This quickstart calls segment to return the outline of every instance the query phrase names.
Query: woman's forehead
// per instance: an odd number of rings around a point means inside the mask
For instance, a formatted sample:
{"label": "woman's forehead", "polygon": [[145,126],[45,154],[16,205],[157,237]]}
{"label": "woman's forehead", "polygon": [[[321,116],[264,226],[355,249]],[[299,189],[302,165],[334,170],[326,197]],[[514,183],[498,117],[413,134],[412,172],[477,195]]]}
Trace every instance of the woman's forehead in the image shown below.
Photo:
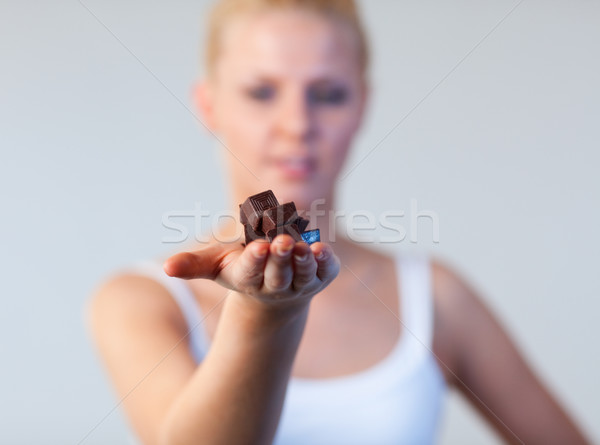
{"label": "woman's forehead", "polygon": [[229,69],[240,70],[247,75],[278,76],[320,77],[329,75],[344,74],[351,75],[353,70],[359,71],[357,39],[350,28],[342,23],[328,19],[315,13],[296,11],[274,11],[260,13],[250,16],[244,16],[233,21],[224,32],[220,56],[221,60]]}

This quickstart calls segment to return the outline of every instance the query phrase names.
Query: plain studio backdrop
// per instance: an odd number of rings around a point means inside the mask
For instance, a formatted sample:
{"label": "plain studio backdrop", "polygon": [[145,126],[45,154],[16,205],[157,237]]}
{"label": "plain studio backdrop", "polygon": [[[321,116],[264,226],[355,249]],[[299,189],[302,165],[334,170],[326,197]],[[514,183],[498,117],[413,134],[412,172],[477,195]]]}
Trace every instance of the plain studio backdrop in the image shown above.
{"label": "plain studio backdrop", "polygon": [[[598,179],[600,127],[600,3],[591,1],[371,1],[361,1],[373,48],[372,95],[369,114],[340,179],[340,209],[346,212],[403,213],[393,221],[407,230],[404,240],[380,245],[384,249],[428,252],[447,260],[476,287],[527,356],[532,366],[593,438],[600,441],[600,362],[598,350],[600,300]],[[178,233],[162,225],[165,218],[182,224],[194,236],[194,213],[198,207],[214,214],[224,209],[226,199],[218,144],[195,118],[190,88],[201,71],[199,52],[208,1],[63,1],[1,0],[0,7],[0,83],[1,291],[0,442],[8,444],[127,444],[128,427],[89,338],[83,313],[87,297],[107,275],[132,262],[173,252],[184,245],[166,242]],[[456,394],[448,395],[440,439],[440,444],[477,444],[498,442],[474,411]],[[393,232],[380,226],[374,233],[384,242]],[[432,219],[440,226],[436,239]]]}

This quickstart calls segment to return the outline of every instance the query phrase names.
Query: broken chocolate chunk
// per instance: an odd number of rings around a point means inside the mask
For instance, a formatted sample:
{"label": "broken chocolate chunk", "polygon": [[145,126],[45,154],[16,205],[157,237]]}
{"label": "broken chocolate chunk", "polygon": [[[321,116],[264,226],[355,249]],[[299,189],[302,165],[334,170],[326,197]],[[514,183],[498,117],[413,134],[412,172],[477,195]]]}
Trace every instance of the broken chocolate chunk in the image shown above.
{"label": "broken chocolate chunk", "polygon": [[267,209],[273,207],[277,207],[279,204],[272,191],[268,189],[267,191],[248,197],[240,206],[240,219],[243,224],[248,224],[256,231],[260,231],[263,212]]}
{"label": "broken chocolate chunk", "polygon": [[263,232],[266,233],[276,227],[288,224],[294,223],[298,218],[295,205],[292,201],[287,203],[271,208],[265,210],[263,214],[262,227]]}
{"label": "broken chocolate chunk", "polygon": [[277,235],[284,234],[290,235],[295,241],[299,242],[303,241],[309,244],[320,241],[320,234],[318,229],[304,232],[309,224],[309,220],[299,216],[294,202],[290,202],[280,205],[271,190],[266,191],[249,197],[243,203],[239,205],[240,213],[240,221],[244,225],[245,245],[258,239],[267,239],[271,242]]}
{"label": "broken chocolate chunk", "polygon": [[261,231],[255,231],[250,224],[244,224],[244,232],[246,243],[247,244],[252,241],[259,239],[263,239],[265,238],[265,234]]}
{"label": "broken chocolate chunk", "polygon": [[239,204],[240,218],[240,222],[244,225],[248,224],[248,221],[245,213],[242,209],[242,204]]}
{"label": "broken chocolate chunk", "polygon": [[300,232],[303,233],[306,229],[309,224],[309,220],[302,217],[298,217],[295,222],[296,226],[297,225]]}

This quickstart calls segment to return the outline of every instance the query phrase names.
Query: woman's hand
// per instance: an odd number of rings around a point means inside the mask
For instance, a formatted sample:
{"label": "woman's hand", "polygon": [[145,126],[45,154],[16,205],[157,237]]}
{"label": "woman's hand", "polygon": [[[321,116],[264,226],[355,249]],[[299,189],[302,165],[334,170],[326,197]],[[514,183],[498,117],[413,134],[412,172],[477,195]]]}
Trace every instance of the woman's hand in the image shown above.
{"label": "woman's hand", "polygon": [[282,305],[291,302],[306,302],[323,289],[336,277],[339,271],[339,261],[329,245],[319,242],[309,246],[303,242],[296,242],[288,235],[278,235],[271,244],[265,240],[257,240],[248,244],[245,248],[220,244],[212,244],[199,251],[182,253],[170,257],[164,264],[164,269],[167,275],[186,279],[203,278],[213,280],[227,288],[252,297],[266,304]]}

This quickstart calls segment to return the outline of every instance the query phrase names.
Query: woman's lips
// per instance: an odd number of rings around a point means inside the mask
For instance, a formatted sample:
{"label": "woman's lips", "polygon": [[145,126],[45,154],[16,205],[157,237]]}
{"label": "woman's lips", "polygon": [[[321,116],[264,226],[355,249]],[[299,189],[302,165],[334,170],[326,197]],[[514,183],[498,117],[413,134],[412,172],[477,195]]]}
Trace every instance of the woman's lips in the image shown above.
{"label": "woman's lips", "polygon": [[273,159],[272,164],[284,177],[291,179],[305,179],[311,176],[314,172],[316,168],[316,162],[314,159],[305,157],[284,157]]}

